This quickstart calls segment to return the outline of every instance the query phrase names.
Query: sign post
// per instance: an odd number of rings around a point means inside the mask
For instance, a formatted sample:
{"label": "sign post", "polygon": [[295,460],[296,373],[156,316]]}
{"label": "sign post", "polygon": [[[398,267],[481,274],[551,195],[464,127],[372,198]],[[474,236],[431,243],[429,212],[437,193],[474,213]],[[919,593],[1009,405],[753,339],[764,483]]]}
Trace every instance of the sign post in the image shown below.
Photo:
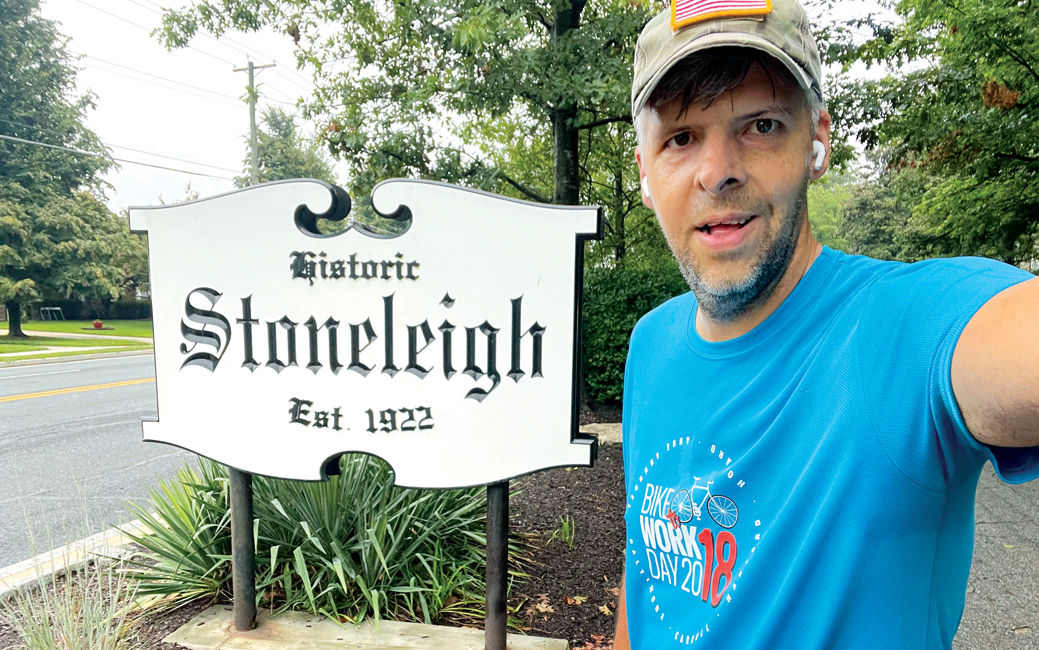
{"label": "sign post", "polygon": [[507,624],[508,548],[509,520],[509,481],[501,481],[487,486],[487,547],[485,635],[486,650],[506,650]]}
{"label": "sign post", "polygon": [[251,474],[229,467],[232,557],[232,577],[234,626],[238,631],[254,630],[257,610],[256,606],[255,569],[255,550],[253,532],[253,500],[252,479]]}
{"label": "sign post", "polygon": [[[232,530],[236,628],[250,630],[256,618],[251,474],[315,482],[337,472],[342,454],[359,452],[377,456],[393,467],[395,486],[433,489],[487,486],[487,649],[505,650],[509,480],[551,467],[592,465],[596,454],[595,439],[578,433],[582,270],[585,240],[602,238],[602,215],[596,208],[534,204],[440,183],[400,179],[379,183],[362,208],[387,227],[378,230],[350,217],[352,201],[343,189],[313,180],[278,181],[188,203],[129,210],[132,231],[149,234],[158,420],[144,422],[144,439],[185,448],[231,467]],[[319,220],[342,223],[338,233],[319,229]]]}

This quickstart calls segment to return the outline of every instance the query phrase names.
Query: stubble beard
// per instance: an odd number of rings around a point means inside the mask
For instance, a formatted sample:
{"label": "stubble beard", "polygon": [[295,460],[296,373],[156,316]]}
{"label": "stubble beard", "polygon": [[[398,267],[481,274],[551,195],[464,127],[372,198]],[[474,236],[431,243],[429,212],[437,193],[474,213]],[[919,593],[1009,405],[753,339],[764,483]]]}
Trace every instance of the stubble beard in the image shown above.
{"label": "stubble beard", "polygon": [[786,216],[773,215],[768,218],[784,218],[776,237],[759,255],[749,272],[741,279],[735,282],[713,282],[706,278],[699,265],[688,250],[680,249],[668,238],[669,243],[684,278],[697,299],[699,306],[709,318],[718,322],[734,322],[765,301],[772,295],[791,262],[807,211],[807,194],[808,180],[806,177]]}

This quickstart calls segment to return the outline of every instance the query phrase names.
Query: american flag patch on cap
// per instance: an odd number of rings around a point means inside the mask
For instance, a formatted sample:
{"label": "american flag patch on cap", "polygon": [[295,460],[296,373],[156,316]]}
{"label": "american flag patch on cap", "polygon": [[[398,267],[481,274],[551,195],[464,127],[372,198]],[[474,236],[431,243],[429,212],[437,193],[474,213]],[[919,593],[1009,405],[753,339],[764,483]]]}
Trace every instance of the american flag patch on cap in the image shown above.
{"label": "american flag patch on cap", "polygon": [[671,24],[673,31],[695,23],[717,18],[732,18],[746,16],[754,16],[768,14],[773,10],[771,0],[671,0]]}

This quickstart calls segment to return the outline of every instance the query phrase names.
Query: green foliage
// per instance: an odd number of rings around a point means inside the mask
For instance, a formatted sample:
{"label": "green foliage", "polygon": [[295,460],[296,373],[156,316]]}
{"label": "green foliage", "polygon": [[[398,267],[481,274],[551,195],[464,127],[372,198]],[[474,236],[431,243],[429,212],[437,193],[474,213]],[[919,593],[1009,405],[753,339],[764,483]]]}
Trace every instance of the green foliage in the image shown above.
{"label": "green foliage", "polygon": [[647,312],[671,298],[686,292],[688,288],[674,261],[649,268],[591,269],[586,271],[584,286],[583,363],[586,395],[590,400],[601,403],[615,403],[621,400],[623,392],[623,379],[629,338],[636,323]]}
{"label": "green foliage", "polygon": [[[0,134],[105,154],[99,140],[83,124],[86,109],[92,105],[89,96],[74,97],[76,71],[54,22],[40,17],[38,0],[0,0],[0,94]],[[67,195],[84,185],[99,188],[99,173],[112,165],[111,160],[4,140],[0,140],[0,180],[23,187],[26,192],[24,203],[45,204],[50,194]]]}
{"label": "green foliage", "polygon": [[[590,176],[586,191],[582,191],[582,203],[603,206],[605,219],[604,239],[590,243],[586,260],[589,265],[619,268],[636,265],[646,269],[652,266],[665,267],[672,263],[671,253],[654,213],[643,204],[639,172],[633,153],[636,143],[634,130],[625,123],[607,125],[596,132],[596,147],[589,142],[585,148],[588,152],[584,167]],[[587,133],[586,139],[591,140],[593,134]]]}
{"label": "green foliage", "polygon": [[129,575],[136,585],[138,595],[144,598],[142,606],[176,607],[201,597],[216,598],[227,586],[231,571],[228,485],[227,472],[214,463],[202,459],[197,469],[189,465],[181,469],[174,480],[160,480],[158,488],[150,488],[148,505],[130,503],[126,506],[151,532],[142,536],[128,535],[146,549],[147,562],[135,561]]}
{"label": "green foliage", "polygon": [[13,331],[17,336],[21,303],[44,296],[117,297],[140,271],[143,246],[129,235],[126,223],[108,211],[101,197],[101,173],[113,165],[94,134],[83,125],[86,110],[91,106],[90,97],[74,97],[76,69],[53,22],[41,18],[37,0],[0,0],[0,115],[0,135],[95,152],[97,157],[0,139],[0,301],[8,304]]}
{"label": "green foliage", "polygon": [[[300,178],[313,178],[336,184],[335,174],[327,155],[321,148],[315,138],[308,138],[301,134],[294,115],[278,107],[266,107],[261,116],[261,123],[257,129],[258,149],[258,177],[260,183],[278,180]],[[244,161],[244,174],[234,180],[235,187],[244,187],[249,184],[250,159],[248,154]]]}
{"label": "green foliage", "polygon": [[848,245],[842,233],[844,208],[852,199],[852,188],[850,178],[835,172],[829,172],[822,180],[812,183],[808,190],[808,210],[812,231],[817,240],[830,247],[839,250],[847,250]]}
{"label": "green foliage", "polygon": [[559,517],[559,525],[555,531],[551,535],[549,542],[558,539],[567,545],[570,550],[574,549],[575,527],[573,519],[568,515]]}
{"label": "green foliage", "polygon": [[[637,35],[652,13],[652,4],[643,0],[565,0],[561,1],[497,0],[489,4],[480,0],[371,2],[356,0],[329,3],[318,0],[199,0],[185,9],[166,11],[160,36],[169,47],[184,46],[199,29],[219,34],[232,29],[251,31],[270,25],[298,38],[297,61],[312,71],[318,89],[304,107],[308,116],[328,124],[325,138],[332,149],[350,163],[354,196],[364,196],[375,182],[390,177],[418,177],[487,187],[487,181],[507,183],[533,200],[549,198],[557,203],[577,203],[580,185],[587,185],[592,174],[581,168],[584,151],[578,149],[578,133],[629,120],[631,61]],[[479,143],[460,137],[457,125],[472,120],[488,122],[519,114],[527,126],[552,135],[554,173],[549,192],[525,187],[486,159],[472,155]]]}
{"label": "green foliage", "polygon": [[[392,474],[383,462],[365,455],[346,455],[341,462],[341,474],[319,484],[254,477],[259,603],[278,609],[301,609],[343,621],[385,617],[430,622],[453,617],[477,617],[482,611],[486,500],[482,489],[432,491],[392,488]],[[151,491],[150,505],[130,507],[156,533],[138,539],[158,565],[140,565],[135,575],[141,594],[150,595],[168,607],[202,596],[214,597],[229,588],[229,542],[226,472],[221,466],[202,460],[199,473],[184,469],[175,483],[163,483],[158,491]],[[511,549],[514,560],[519,557],[519,545]]]}
{"label": "green foliage", "polygon": [[[852,80],[846,75],[839,77],[832,102],[838,127],[881,155],[881,172],[908,175],[907,184],[923,190],[913,203],[898,208],[909,208],[908,216],[900,214],[895,218],[911,232],[891,251],[903,258],[970,254],[985,255],[1016,264],[1036,261],[1035,237],[1039,222],[1034,217],[1039,205],[1039,121],[1032,118],[1039,98],[1039,17],[1027,2],[982,0],[893,0],[889,5],[900,19],[892,25],[871,17],[851,25],[833,26],[827,54],[830,61],[849,67],[856,62],[886,66],[890,74],[880,79]],[[896,182],[873,197],[882,211],[891,215],[891,205],[883,205],[885,193],[890,190],[902,198]],[[865,29],[870,35],[864,41],[855,34]]]}
{"label": "green foliage", "polygon": [[143,254],[143,245],[130,235],[126,221],[115,215],[94,195],[85,191],[76,191],[66,196],[47,193],[44,203],[33,203],[29,192],[21,186],[0,182],[0,301],[25,301],[48,296],[90,298],[118,298],[133,278],[129,257]]}
{"label": "green foliage", "polygon": [[22,650],[136,650],[141,646],[132,641],[128,632],[126,603],[134,597],[134,589],[124,578],[118,565],[103,567],[92,561],[81,569],[68,573],[60,580],[54,573],[39,578],[29,590],[17,592],[7,600],[0,602],[0,617],[13,628],[20,638]]}

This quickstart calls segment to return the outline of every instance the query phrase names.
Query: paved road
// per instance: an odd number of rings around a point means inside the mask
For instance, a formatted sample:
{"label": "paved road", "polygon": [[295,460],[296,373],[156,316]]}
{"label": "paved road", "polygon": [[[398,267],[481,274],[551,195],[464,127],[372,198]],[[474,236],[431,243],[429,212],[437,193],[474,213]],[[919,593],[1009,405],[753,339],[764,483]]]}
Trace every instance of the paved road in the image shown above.
{"label": "paved road", "polygon": [[103,528],[133,519],[121,504],[128,499],[142,500],[158,477],[171,477],[193,455],[165,445],[142,442],[140,421],[156,416],[155,384],[150,382],[4,401],[5,397],[148,379],[155,375],[151,355],[134,356],[4,368],[0,368],[0,568]]}
{"label": "paved road", "polygon": [[1039,481],[1017,486],[1008,486],[997,479],[990,465],[985,467],[979,484],[976,505],[975,551],[968,587],[966,608],[960,629],[954,641],[954,650],[1039,650],[1039,515]]}

